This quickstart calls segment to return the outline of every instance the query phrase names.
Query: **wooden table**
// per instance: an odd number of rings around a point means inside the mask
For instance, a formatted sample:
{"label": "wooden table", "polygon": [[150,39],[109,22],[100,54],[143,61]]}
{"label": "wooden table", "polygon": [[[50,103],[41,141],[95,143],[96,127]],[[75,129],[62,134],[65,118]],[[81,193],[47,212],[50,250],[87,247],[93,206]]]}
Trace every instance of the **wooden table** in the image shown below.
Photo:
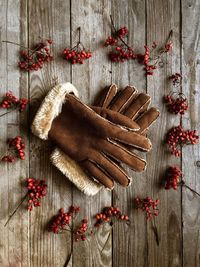
{"label": "wooden table", "polygon": [[[191,267],[200,266],[200,199],[186,188],[166,191],[163,186],[164,173],[168,165],[176,165],[182,168],[185,181],[193,188],[200,192],[200,170],[195,164],[200,158],[199,145],[183,147],[181,159],[171,156],[163,142],[166,132],[173,126],[180,124],[186,129],[198,129],[200,121],[199,93],[200,49],[199,35],[200,25],[199,17],[200,11],[200,1],[196,0],[125,0],[100,1],[92,0],[14,0],[0,0],[0,40],[9,40],[31,47],[42,37],[52,37],[54,41],[53,52],[55,59],[52,63],[45,66],[41,71],[26,73],[19,71],[17,64],[19,47],[4,43],[0,43],[0,90],[1,96],[11,89],[17,96],[30,98],[30,112],[19,113],[15,112],[0,118],[0,147],[3,154],[6,148],[6,139],[20,134],[26,139],[26,159],[15,164],[0,164],[0,266],[5,267],[31,266],[36,267],[44,266],[62,267],[72,250],[72,261],[70,266],[78,267],[89,266],[137,267],[146,266],[186,266]],[[153,151],[147,155],[148,167],[145,173],[139,174],[129,171],[134,178],[132,185],[127,189],[115,186],[116,195],[104,190],[94,197],[87,197],[82,194],[57,170],[49,163],[49,157],[52,147],[50,143],[41,141],[30,133],[30,121],[43,96],[50,90],[54,76],[61,82],[71,81],[78,89],[82,100],[91,103],[98,92],[113,81],[121,88],[128,84],[135,85],[138,89],[151,95],[153,105],[160,109],[161,117],[151,130],[149,135],[153,144]],[[117,205],[126,213],[130,214],[131,226],[116,224],[109,238],[109,229],[105,228],[99,231],[92,240],[76,243],[72,241],[70,234],[62,235],[54,235],[47,231],[47,224],[60,207],[68,208],[72,204],[81,206],[80,218],[85,217],[93,221],[93,215],[107,205]],[[129,29],[128,42],[133,45],[137,52],[142,51],[145,43],[150,44],[154,41],[164,44],[170,30],[174,30],[173,43],[173,52],[164,57],[164,64],[156,71],[154,76],[145,77],[143,67],[134,61],[125,62],[120,64],[112,64],[107,58],[107,49],[102,48],[102,43],[111,32],[109,16],[111,13],[117,27],[126,25]],[[48,195],[42,202],[42,206],[28,213],[23,205],[4,229],[4,224],[9,215],[26,191],[22,183],[26,177],[44,178],[48,184]],[[190,110],[182,117],[168,114],[162,98],[173,89],[167,77],[176,72],[180,72],[183,76],[181,90],[189,98]],[[151,224],[142,213],[135,211],[133,207],[133,198],[137,196],[144,197],[148,195],[160,199],[160,213],[156,222],[161,237],[160,246],[156,244]],[[70,65],[59,56],[64,47],[75,44],[77,40],[77,29],[81,25],[82,40],[86,47],[93,51],[93,57],[83,65]]]}

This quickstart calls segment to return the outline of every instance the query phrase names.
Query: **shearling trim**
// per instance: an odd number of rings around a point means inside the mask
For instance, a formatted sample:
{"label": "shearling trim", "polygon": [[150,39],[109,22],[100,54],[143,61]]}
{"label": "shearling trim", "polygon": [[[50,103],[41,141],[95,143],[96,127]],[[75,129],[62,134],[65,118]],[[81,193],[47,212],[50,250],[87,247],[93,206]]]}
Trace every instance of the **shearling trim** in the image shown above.
{"label": "shearling trim", "polygon": [[56,148],[51,155],[51,160],[52,164],[58,168],[65,176],[69,178],[69,179],[78,189],[84,193],[89,196],[92,196],[98,193],[102,187],[99,183],[92,180],[86,175],[78,164],[64,153],[63,151],[57,148]]}
{"label": "shearling trim", "polygon": [[40,138],[46,140],[48,139],[48,133],[51,128],[52,122],[55,117],[61,112],[62,105],[65,100],[65,95],[68,93],[74,93],[74,95],[78,97],[78,92],[76,88],[70,83],[65,83],[63,84],[59,84],[54,87],[49,92],[45,98],[44,99],[41,105],[36,114],[31,127],[33,134],[34,134]]}

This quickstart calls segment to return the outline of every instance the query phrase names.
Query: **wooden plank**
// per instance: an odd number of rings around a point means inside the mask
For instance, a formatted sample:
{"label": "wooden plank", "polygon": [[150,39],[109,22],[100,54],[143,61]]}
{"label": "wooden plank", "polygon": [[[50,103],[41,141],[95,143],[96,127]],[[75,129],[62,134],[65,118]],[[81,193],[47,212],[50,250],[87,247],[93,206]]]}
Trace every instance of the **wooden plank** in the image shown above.
{"label": "wooden plank", "polygon": [[[71,235],[54,235],[48,232],[46,228],[49,221],[53,215],[57,213],[60,207],[68,208],[72,201],[71,196],[71,183],[57,170],[50,164],[49,159],[52,148],[50,143],[42,141],[31,135],[30,140],[30,175],[37,178],[46,179],[48,186],[48,194],[42,204],[41,208],[33,211],[30,223],[30,233],[31,255],[30,261],[32,266],[63,266],[71,251]],[[57,76],[60,82],[70,81],[70,67],[60,56],[63,49],[70,41],[70,1],[62,0],[56,1],[29,1],[29,42],[31,46],[39,41],[38,37],[41,36],[45,38],[53,37],[54,43],[53,51],[55,59],[52,63],[45,66],[41,71],[30,73],[30,93],[32,104],[31,114],[33,114],[40,102],[42,97],[48,92],[51,86],[53,77]]]}
{"label": "wooden plank", "polygon": [[[200,133],[200,109],[199,105],[200,99],[199,91],[200,77],[199,73],[200,69],[199,59],[200,49],[199,39],[200,37],[200,24],[199,19],[200,5],[200,1],[182,1],[182,63],[183,85],[183,92],[189,100],[189,112],[183,117],[182,124],[184,129],[197,129]],[[199,255],[200,253],[200,239],[199,230],[200,218],[199,197],[195,195],[187,189],[183,188],[182,198],[183,198],[183,252],[183,266],[200,266],[200,260]],[[188,146],[183,148],[182,168],[184,175],[184,179],[189,186],[199,192],[200,190],[200,179],[199,181],[200,170],[196,165],[196,161],[200,160],[200,145],[193,146]]]}
{"label": "wooden plank", "polygon": [[[105,53],[102,47],[102,42],[109,32],[108,20],[110,12],[110,5],[109,1],[88,1],[84,0],[78,1],[72,1],[71,11],[72,21],[72,45],[75,45],[77,40],[77,28],[81,26],[81,33],[82,41],[85,47],[93,52],[93,57],[82,65],[74,65],[72,69],[72,82],[79,91],[81,100],[91,103],[98,92],[111,82],[110,64],[107,60]],[[73,243],[73,266],[112,266],[112,250],[111,245],[108,245],[105,250],[101,253],[103,247],[108,237],[108,231],[100,231],[93,239],[80,243]],[[80,206],[82,211],[79,218],[87,217],[93,224],[94,222],[93,216],[105,206],[111,204],[111,193],[105,190],[93,197],[87,197],[82,194],[75,188],[73,188],[73,203]]]}
{"label": "wooden plank", "polygon": [[154,40],[159,44],[164,45],[171,29],[174,31],[173,42],[173,53],[163,58],[167,63],[163,67],[156,71],[154,76],[147,78],[147,91],[152,97],[152,104],[159,107],[161,114],[157,127],[153,127],[150,133],[150,137],[153,142],[154,150],[146,157],[149,165],[147,172],[148,195],[154,198],[159,198],[161,202],[159,206],[160,211],[160,215],[156,218],[156,222],[161,239],[159,247],[156,244],[153,233],[151,224],[147,223],[148,229],[148,266],[181,266],[182,262],[181,247],[182,238],[181,219],[181,191],[174,192],[173,190],[165,191],[162,183],[167,166],[172,165],[180,166],[180,159],[170,155],[167,151],[166,146],[163,146],[163,141],[167,132],[172,126],[177,126],[180,122],[180,117],[168,114],[166,108],[163,104],[163,96],[172,90],[172,86],[167,82],[167,78],[175,72],[180,72],[180,6],[179,2],[170,0],[167,1],[163,0],[146,1],[147,27],[147,44],[151,45]]}
{"label": "wooden plank", "polygon": [[[20,209],[11,220],[6,228],[3,227],[9,215],[13,210],[24,194],[21,183],[28,176],[28,168],[25,167],[28,163],[28,159],[27,148],[26,150],[26,160],[22,162],[18,159],[17,163],[9,165],[10,164],[1,163],[0,172],[0,227],[1,231],[0,248],[0,266],[13,266],[17,264],[17,266],[28,266],[28,254],[29,248],[28,235],[29,231],[28,226],[28,213],[22,206]],[[19,47],[4,43],[0,43],[0,57],[1,61],[0,68],[0,95],[4,95],[8,90],[12,90],[17,97],[21,96],[26,98],[27,79],[27,75],[21,74],[17,67],[17,58]],[[26,0],[21,1],[0,1],[0,13],[1,17],[0,28],[0,41],[5,40],[14,41],[18,43],[22,42],[26,43],[26,30],[27,26],[26,22],[27,18],[26,7]],[[20,131],[22,123],[26,128],[26,121],[24,115],[20,116],[18,112],[14,112],[0,118],[0,128],[1,150],[1,154],[5,152],[7,148],[6,142],[8,138],[13,138],[18,134],[24,135],[26,142],[26,132]],[[23,28],[24,32],[20,32]]]}
{"label": "wooden plank", "polygon": [[[133,198],[137,196],[142,196],[146,194],[147,183],[146,181],[146,173],[136,173],[127,168],[126,169],[131,177],[133,177],[133,182],[129,188],[123,188],[116,185],[116,192],[119,199],[113,196],[113,203],[121,208],[121,210],[130,215],[131,224],[130,228],[123,224],[117,224],[113,231],[113,266],[147,266],[147,246],[146,225],[144,217],[142,214],[137,214],[133,209]],[[137,53],[141,51],[145,42],[146,35],[145,34],[145,1],[121,1],[112,1],[112,14],[116,28],[127,26],[129,31],[128,43],[134,48]],[[122,88],[129,84],[137,87],[140,92],[146,92],[146,80],[143,71],[143,67],[134,61],[130,61],[118,64],[112,64],[112,81]],[[142,155],[145,158],[144,152]]]}

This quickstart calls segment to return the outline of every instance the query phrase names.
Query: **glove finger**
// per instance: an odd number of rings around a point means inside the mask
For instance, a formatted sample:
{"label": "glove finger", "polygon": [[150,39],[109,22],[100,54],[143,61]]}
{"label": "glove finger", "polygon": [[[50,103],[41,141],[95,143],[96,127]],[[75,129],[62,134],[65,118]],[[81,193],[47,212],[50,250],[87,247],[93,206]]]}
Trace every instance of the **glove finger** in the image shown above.
{"label": "glove finger", "polygon": [[112,190],[114,186],[114,183],[112,179],[101,169],[93,162],[89,160],[84,160],[86,161],[80,162],[80,166],[84,169],[91,178],[93,178],[106,187]]}
{"label": "glove finger", "polygon": [[130,178],[125,170],[119,167],[119,165],[117,164],[109,158],[106,155],[99,152],[97,152],[93,154],[91,160],[95,162],[95,164],[103,170],[114,180],[121,185],[124,186],[124,187],[129,185],[131,181],[131,178]]}
{"label": "glove finger", "polygon": [[140,116],[137,118],[136,122],[139,124],[140,128],[139,133],[144,134],[146,129],[158,118],[160,114],[158,110],[157,109],[152,107],[153,108],[151,108],[145,112]]}
{"label": "glove finger", "polygon": [[121,130],[123,131],[119,131],[116,133],[112,134],[111,139],[113,139],[122,143],[128,145],[137,149],[139,149],[145,151],[150,151],[152,147],[152,145],[150,139],[142,135],[135,132],[127,131],[125,131]]}
{"label": "glove finger", "polygon": [[116,160],[126,164],[134,170],[140,172],[145,170],[146,166],[146,161],[134,153],[130,151],[126,148],[122,146],[118,143],[111,140],[107,141],[108,140],[104,140],[100,142],[99,143],[99,144],[104,153],[110,157],[111,157]]}
{"label": "glove finger", "polygon": [[137,91],[137,89],[131,86],[127,86],[125,89],[120,91],[115,97],[111,103],[109,107],[109,109],[116,111],[121,112],[129,105],[136,95]]}
{"label": "glove finger", "polygon": [[112,84],[111,86],[103,90],[98,97],[97,101],[94,102],[94,106],[102,107],[107,108],[117,93],[118,88],[117,87],[115,84]]}
{"label": "glove finger", "polygon": [[134,120],[136,119],[138,115],[139,115],[147,109],[150,103],[151,99],[149,95],[142,93],[140,93],[131,103],[128,107],[123,114],[128,117]]}
{"label": "glove finger", "polygon": [[124,126],[126,128],[128,128],[137,131],[141,128],[139,126],[136,122],[129,118],[123,115],[122,114],[115,111],[113,111],[109,109],[101,108],[102,107],[91,106],[92,109],[98,114],[102,117],[116,124]]}

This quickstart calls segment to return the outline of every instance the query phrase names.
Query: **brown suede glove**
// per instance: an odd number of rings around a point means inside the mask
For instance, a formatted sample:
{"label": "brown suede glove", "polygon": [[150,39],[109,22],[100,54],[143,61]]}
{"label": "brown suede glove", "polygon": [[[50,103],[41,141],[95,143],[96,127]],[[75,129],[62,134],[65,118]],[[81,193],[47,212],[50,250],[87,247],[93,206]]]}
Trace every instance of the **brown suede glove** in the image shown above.
{"label": "brown suede glove", "polygon": [[[105,116],[111,120],[109,121],[99,115],[83,103],[73,95],[67,94],[65,98],[65,103],[63,104],[61,113],[53,120],[51,128],[49,132],[49,138],[53,140],[61,150],[78,163],[90,177],[92,177],[97,180],[105,186],[112,189],[114,180],[123,186],[128,186],[130,182],[130,179],[124,169],[116,164],[111,158],[118,161],[126,164],[136,171],[144,171],[146,164],[146,162],[134,153],[118,143],[119,142],[130,146],[140,150],[147,151],[151,150],[151,143],[149,139],[137,133],[139,129],[138,125],[133,121],[129,120],[124,116],[111,111],[107,112],[105,109],[101,109],[101,115],[103,111],[105,118]],[[125,122],[126,128],[118,125],[112,122],[113,121],[118,123],[124,120]],[[127,126],[132,126],[128,130]]]}

